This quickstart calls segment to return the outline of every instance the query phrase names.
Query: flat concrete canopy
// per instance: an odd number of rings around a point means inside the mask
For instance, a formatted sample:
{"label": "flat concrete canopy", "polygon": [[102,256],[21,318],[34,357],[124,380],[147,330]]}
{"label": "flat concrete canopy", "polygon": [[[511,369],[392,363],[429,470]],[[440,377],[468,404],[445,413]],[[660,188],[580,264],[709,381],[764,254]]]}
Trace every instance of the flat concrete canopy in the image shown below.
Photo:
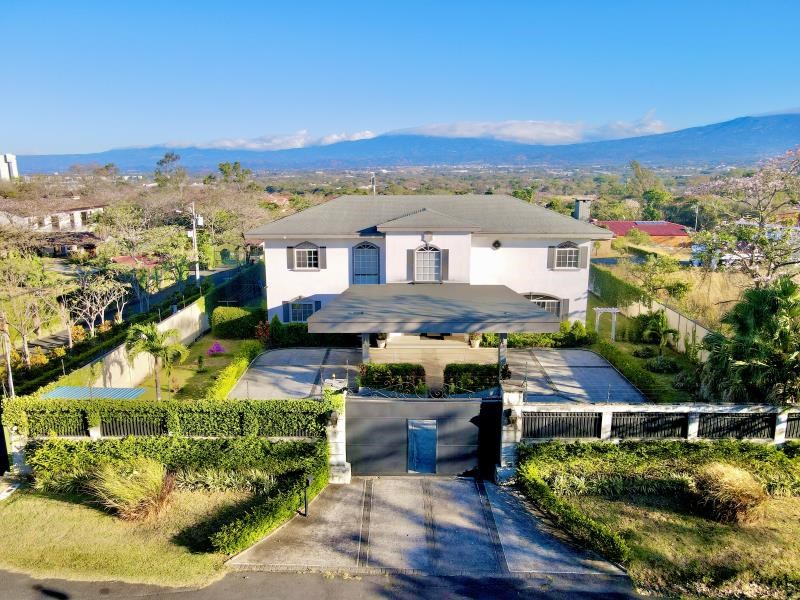
{"label": "flat concrete canopy", "polygon": [[422,284],[393,283],[352,286],[307,319],[310,333],[408,333],[531,332],[550,333],[558,331],[560,320],[558,316],[544,310],[509,288],[501,285],[473,285],[461,283]]}

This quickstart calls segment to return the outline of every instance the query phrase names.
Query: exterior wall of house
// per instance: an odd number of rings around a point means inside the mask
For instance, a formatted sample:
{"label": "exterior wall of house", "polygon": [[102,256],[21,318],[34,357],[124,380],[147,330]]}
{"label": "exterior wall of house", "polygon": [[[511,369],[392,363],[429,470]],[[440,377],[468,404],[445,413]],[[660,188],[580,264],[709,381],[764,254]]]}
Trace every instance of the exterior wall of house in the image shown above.
{"label": "exterior wall of house", "polygon": [[[361,238],[335,239],[294,238],[285,240],[266,240],[265,245],[266,294],[270,320],[275,315],[283,319],[282,302],[301,300],[325,304],[352,284],[352,248],[364,241],[374,243],[380,250],[380,283],[408,282],[407,251],[423,245],[422,234],[387,233],[384,239],[368,239]],[[531,293],[548,295],[558,299],[569,299],[568,319],[586,320],[589,268],[569,269],[547,269],[548,248],[570,240],[535,240],[516,238],[500,239],[501,247],[496,250],[491,245],[499,237],[465,233],[434,233],[429,243],[443,250],[448,250],[448,281],[485,285],[504,285],[521,294]],[[296,246],[304,241],[326,248],[326,268],[312,271],[289,270],[287,266],[287,246]],[[577,246],[591,250],[591,242],[586,241]]]}
{"label": "exterior wall of house", "polygon": [[[380,249],[380,279],[382,283],[386,281],[386,247],[383,239],[367,239],[354,237],[345,239],[333,239],[295,238],[284,240],[266,240],[265,246],[266,295],[270,320],[276,313],[282,320],[282,302],[295,300],[320,301],[323,305],[330,299],[346,290],[352,284],[352,248],[365,241],[375,244]],[[287,269],[287,246],[296,246],[304,242],[326,247],[326,268],[312,271],[292,270]]]}
{"label": "exterior wall of house", "polygon": [[[476,233],[472,238],[472,251],[470,284],[497,284],[504,285],[521,294],[531,293],[569,299],[569,320],[585,320],[588,297],[588,285],[589,269],[548,269],[547,264],[548,248],[571,240],[535,240],[515,238],[504,239],[500,236],[482,236]],[[585,247],[590,250],[592,242],[588,241],[576,245],[580,248]],[[491,246],[495,240],[501,241],[501,247],[496,250]]]}
{"label": "exterior wall of house", "polygon": [[[470,281],[471,238],[470,233],[433,233],[429,243],[441,250],[448,250],[448,281],[466,283]],[[409,282],[408,274],[407,251],[417,249],[425,243],[421,233],[386,233],[387,258],[386,269],[386,283]]]}

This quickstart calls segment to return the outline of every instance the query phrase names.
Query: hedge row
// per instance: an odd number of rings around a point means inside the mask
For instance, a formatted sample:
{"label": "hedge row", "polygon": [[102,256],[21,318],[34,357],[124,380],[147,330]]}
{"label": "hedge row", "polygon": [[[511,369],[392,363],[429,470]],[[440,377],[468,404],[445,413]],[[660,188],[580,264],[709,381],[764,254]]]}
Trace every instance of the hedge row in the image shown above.
{"label": "hedge row", "polygon": [[2,423],[9,428],[16,427],[24,435],[36,437],[80,430],[116,420],[157,423],[165,434],[194,436],[255,436],[270,437],[303,435],[324,437],[327,422],[332,411],[342,411],[342,394],[327,393],[325,399],[321,401],[311,399],[226,401],[187,401],[173,400],[158,402],[134,400],[47,400],[19,397],[5,402]]}
{"label": "hedge row", "polygon": [[354,347],[360,345],[360,337],[356,334],[309,334],[307,323],[296,322],[282,323],[276,315],[270,323],[269,331],[270,345],[276,347]]}
{"label": "hedge row", "polygon": [[640,366],[631,356],[607,340],[601,340],[594,345],[593,349],[610,363],[651,401],[657,403],[667,403],[671,402],[672,389],[666,387],[658,381],[654,375]]}
{"label": "hedge row", "polygon": [[[576,321],[571,324],[566,321],[561,321],[559,332],[550,334],[546,333],[508,333],[507,344],[509,348],[528,348],[532,347],[553,348],[564,348],[584,346],[594,343],[597,339],[597,335],[591,331],[587,331],[582,321]],[[485,333],[482,337],[482,345],[486,347],[497,347],[499,343],[499,336],[494,333]]]}
{"label": "hedge row", "polygon": [[266,314],[264,308],[247,308],[218,306],[212,311],[210,322],[213,334],[224,339],[253,339],[255,335],[255,326],[266,319]]}
{"label": "hedge row", "polygon": [[220,285],[212,287],[206,295],[206,309],[211,312],[224,301],[231,301],[243,305],[254,298],[258,297],[263,286],[265,274],[263,263],[259,263],[240,269],[238,273]]}
{"label": "hedge row", "polygon": [[249,340],[242,343],[230,363],[221,370],[212,384],[205,390],[205,400],[224,400],[232,390],[238,381],[245,372],[250,364],[257,356],[263,352],[263,346],[258,342],[253,340]]}
{"label": "hedge row", "polygon": [[463,390],[470,391],[478,391],[499,386],[499,373],[497,364],[453,363],[445,365],[444,372],[444,385],[450,387],[455,393]]}
{"label": "hedge row", "polygon": [[590,289],[599,296],[611,305],[619,307],[625,307],[638,302],[642,302],[647,299],[647,295],[643,289],[617,276],[610,270],[600,267],[595,264],[590,264]]}
{"label": "hedge row", "polygon": [[25,450],[27,463],[31,468],[37,488],[54,491],[74,486],[89,475],[99,464],[106,462],[126,463],[137,457],[149,457],[162,463],[171,471],[182,469],[199,470],[210,468],[225,470],[259,469],[275,476],[297,470],[303,462],[325,454],[327,445],[324,441],[315,442],[295,441],[271,442],[262,438],[229,438],[203,439],[167,436],[161,437],[143,437],[109,438],[92,441],[82,441],[58,439],[35,440],[29,443]]}
{"label": "hedge row", "polygon": [[623,564],[627,562],[630,557],[631,549],[621,536],[605,525],[597,522],[584,514],[574,506],[556,496],[547,484],[539,475],[536,467],[531,461],[520,466],[518,483],[524,495],[541,510],[549,515],[556,525],[564,529],[578,541],[610,559]]}
{"label": "hedge row", "polygon": [[[323,445],[315,457],[305,460],[301,468],[280,478],[268,496],[264,497],[263,501],[252,506],[242,515],[219,528],[210,538],[212,546],[216,551],[227,554],[234,554],[251,546],[290,519],[296,514],[299,507],[303,506],[306,487],[309,501],[316,497],[328,484],[328,472],[327,446]],[[308,476],[312,478],[310,485],[306,485]]]}
{"label": "hedge row", "polygon": [[414,388],[425,384],[425,370],[422,365],[409,363],[388,363],[384,364],[368,363],[361,363],[360,368],[359,380],[361,386],[370,388],[381,389],[400,387],[407,387]]}

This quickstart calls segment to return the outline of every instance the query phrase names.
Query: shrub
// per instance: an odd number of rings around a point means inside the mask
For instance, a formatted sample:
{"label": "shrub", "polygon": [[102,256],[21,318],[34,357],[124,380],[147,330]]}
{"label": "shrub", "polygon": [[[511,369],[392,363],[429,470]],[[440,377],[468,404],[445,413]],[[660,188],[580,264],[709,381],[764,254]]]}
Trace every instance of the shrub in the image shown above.
{"label": "shrub", "polygon": [[210,356],[217,354],[222,354],[226,352],[225,348],[218,341],[214,341],[214,343],[207,349],[206,354]]}
{"label": "shrub", "polygon": [[221,400],[226,398],[241,377],[246,371],[250,364],[263,350],[261,344],[254,340],[249,340],[242,343],[236,353],[232,361],[218,373],[214,381],[205,392],[205,398],[209,400]]}
{"label": "shrub", "polygon": [[672,358],[662,356],[658,356],[647,361],[645,365],[649,371],[657,373],[675,373],[681,370],[680,365]]}
{"label": "shrub", "polygon": [[270,324],[264,321],[260,321],[256,326],[255,331],[255,338],[265,347],[269,345],[271,340],[270,331]]}
{"label": "shrub", "polygon": [[605,525],[595,521],[567,502],[557,497],[539,475],[535,466],[531,462],[521,466],[519,472],[519,484],[522,491],[528,499],[554,520],[555,524],[563,528],[580,542],[610,559],[624,564],[630,557],[630,548],[621,536]]}
{"label": "shrub", "polygon": [[239,307],[227,307],[219,306],[214,309],[211,315],[211,324],[213,335],[228,339],[246,339],[254,337],[256,325],[265,319],[265,311],[261,308],[248,309]]}
{"label": "shrub", "polygon": [[166,472],[165,466],[150,458],[138,457],[127,463],[103,463],[97,467],[86,486],[86,490],[93,496],[100,505],[127,520],[140,520],[158,512],[165,506],[174,483],[174,478]]}
{"label": "shrub", "polygon": [[444,371],[444,384],[449,387],[452,393],[457,393],[460,391],[477,391],[499,386],[499,373],[497,364],[452,363],[445,366]]}
{"label": "shrub", "polygon": [[651,346],[644,346],[635,348],[632,353],[635,357],[644,359],[656,357],[658,353],[657,349]]}
{"label": "shrub", "polygon": [[672,387],[677,390],[683,390],[695,394],[699,391],[700,383],[700,369],[696,367],[691,367],[691,368],[680,371],[673,380]]}
{"label": "shrub", "polygon": [[643,301],[647,297],[645,291],[637,286],[617,276],[609,270],[598,266],[595,264],[590,264],[590,289],[596,294],[604,299],[612,306],[625,307],[637,302]]}
{"label": "shrub", "polygon": [[425,371],[423,365],[408,363],[389,363],[385,364],[363,363],[360,366],[360,385],[365,387],[378,389],[399,388],[410,390],[425,384]]}
{"label": "shrub", "polygon": [[276,480],[276,475],[262,469],[252,468],[241,470],[227,470],[211,467],[200,469],[182,469],[175,474],[175,485],[182,490],[214,492],[231,490],[251,492],[257,494],[267,494],[274,485]]}
{"label": "shrub", "polygon": [[71,329],[73,343],[78,344],[87,340],[87,333],[85,328],[80,325],[74,325]]}
{"label": "shrub", "polygon": [[357,346],[360,342],[357,334],[309,334],[307,323],[295,322],[282,324],[275,315],[270,324],[271,342],[274,347],[347,347]]}
{"label": "shrub", "polygon": [[[551,334],[545,333],[509,333],[507,342],[509,348],[522,348],[537,347],[550,348],[575,347],[589,345],[598,340],[595,332],[586,330],[585,325],[580,321],[576,321],[571,324],[567,321],[561,321],[559,332]],[[499,336],[494,333],[484,333],[482,341],[482,345],[486,347],[497,347],[499,343]]]}
{"label": "shrub", "polygon": [[767,497],[762,487],[750,473],[744,469],[723,463],[716,462],[708,465],[701,469],[695,478],[698,506],[711,518],[722,523],[737,523],[750,522],[757,519],[760,514],[760,509]]}
{"label": "shrub", "polygon": [[667,392],[651,373],[644,369],[627,354],[607,340],[600,340],[594,347],[597,352],[608,361],[649,399],[654,402],[668,402],[670,398]]}

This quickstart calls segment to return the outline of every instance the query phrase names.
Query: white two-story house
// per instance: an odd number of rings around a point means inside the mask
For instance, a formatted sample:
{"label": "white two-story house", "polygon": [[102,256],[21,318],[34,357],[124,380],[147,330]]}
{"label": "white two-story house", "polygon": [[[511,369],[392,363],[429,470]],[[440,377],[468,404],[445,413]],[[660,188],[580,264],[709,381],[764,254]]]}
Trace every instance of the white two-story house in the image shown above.
{"label": "white two-story house", "polygon": [[[284,322],[308,322],[310,332],[410,334],[533,331],[548,332],[557,330],[560,320],[586,319],[589,260],[592,241],[611,238],[612,233],[578,218],[571,218],[506,195],[428,195],[343,196],[263,226],[247,234],[248,238],[263,240],[269,317],[277,316]],[[579,200],[575,216],[589,209]]]}

